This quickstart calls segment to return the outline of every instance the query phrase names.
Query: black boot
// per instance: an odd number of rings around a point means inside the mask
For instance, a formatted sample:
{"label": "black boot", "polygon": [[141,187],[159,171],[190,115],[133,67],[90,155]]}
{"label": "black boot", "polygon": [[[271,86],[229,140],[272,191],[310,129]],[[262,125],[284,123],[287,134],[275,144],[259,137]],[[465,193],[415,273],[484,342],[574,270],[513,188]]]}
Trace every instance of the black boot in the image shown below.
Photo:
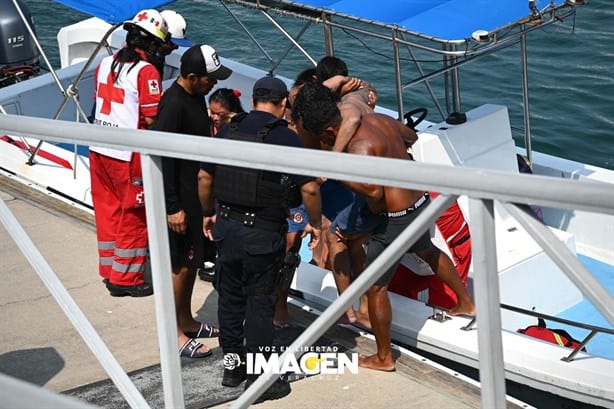
{"label": "black boot", "polygon": [[235,387],[241,384],[246,378],[246,364],[244,359],[237,353],[224,353],[224,370],[222,382],[223,386]]}
{"label": "black boot", "polygon": [[[280,377],[278,377],[272,385],[260,395],[260,397],[255,400],[255,404],[263,402],[267,400],[275,400],[283,398],[291,393],[291,387],[288,381],[285,380]],[[245,389],[249,388],[252,383],[259,377],[255,375],[249,375],[246,382]]]}
{"label": "black boot", "polygon": [[107,280],[105,283],[107,288],[109,291],[111,296],[116,297],[130,296],[133,297],[144,297],[149,296],[153,294],[153,288],[152,284],[144,282],[144,283],[132,286],[126,286],[114,284]]}

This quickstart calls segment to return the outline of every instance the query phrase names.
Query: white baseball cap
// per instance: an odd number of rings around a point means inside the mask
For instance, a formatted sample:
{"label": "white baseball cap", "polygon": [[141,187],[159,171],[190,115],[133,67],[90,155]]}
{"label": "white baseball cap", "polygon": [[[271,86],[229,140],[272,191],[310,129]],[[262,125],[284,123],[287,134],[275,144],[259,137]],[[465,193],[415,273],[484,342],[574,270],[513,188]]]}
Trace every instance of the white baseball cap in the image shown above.
{"label": "white baseball cap", "polygon": [[190,40],[185,37],[185,33],[187,25],[185,20],[182,15],[178,13],[173,10],[164,10],[160,13],[168,25],[168,31],[171,35],[170,41],[176,45],[182,47],[190,47],[194,44]]}

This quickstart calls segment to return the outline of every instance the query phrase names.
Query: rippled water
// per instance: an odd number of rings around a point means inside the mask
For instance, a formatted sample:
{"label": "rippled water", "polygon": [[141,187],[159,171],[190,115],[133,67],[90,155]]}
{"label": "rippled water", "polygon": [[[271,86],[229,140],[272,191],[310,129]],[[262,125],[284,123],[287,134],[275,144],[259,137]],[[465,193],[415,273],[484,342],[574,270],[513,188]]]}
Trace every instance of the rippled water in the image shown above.
{"label": "rippled water", "polygon": [[[528,38],[530,105],[532,112],[533,149],[606,168],[614,169],[614,30],[613,26],[614,12],[608,0],[593,0],[578,10],[574,29],[572,20],[533,33]],[[463,110],[467,110],[487,102],[508,106],[513,127],[523,128],[520,47],[513,47],[494,56],[489,56],[461,69]],[[169,6],[184,15],[188,23],[187,36],[194,41],[212,44],[222,56],[265,69],[272,65],[247,38],[233,19],[228,16],[219,2],[202,0],[179,0]],[[378,88],[381,104],[394,109],[393,76],[390,47],[378,40],[368,39],[366,51],[360,42],[346,33],[335,31],[336,55],[347,61],[352,75],[367,79]],[[55,36],[59,27],[81,20],[84,16],[48,0],[24,0],[33,14],[38,35],[54,66],[59,66]],[[259,14],[253,10],[239,9],[238,14],[275,60],[283,55],[289,43],[275,35]],[[406,91],[406,110],[420,106],[429,107],[429,119],[436,122],[440,120],[435,109],[430,103],[424,86],[418,86]],[[301,70],[309,66],[309,61],[297,51],[292,50],[287,60],[274,71],[279,74],[292,78]],[[301,43],[316,60],[325,54],[319,26],[308,29],[304,37],[310,40]],[[282,19],[284,25],[291,34],[299,33],[305,22],[293,19]],[[414,74],[403,78],[407,82],[414,78]],[[518,134],[517,139],[522,144],[522,137]]]}

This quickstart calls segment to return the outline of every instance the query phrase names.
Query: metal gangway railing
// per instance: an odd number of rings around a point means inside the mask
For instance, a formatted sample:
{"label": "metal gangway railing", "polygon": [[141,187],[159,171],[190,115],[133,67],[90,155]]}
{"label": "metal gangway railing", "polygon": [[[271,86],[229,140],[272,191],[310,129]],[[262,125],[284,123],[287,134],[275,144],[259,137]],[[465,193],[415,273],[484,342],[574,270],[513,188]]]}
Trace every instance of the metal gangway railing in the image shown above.
{"label": "metal gangway railing", "polygon": [[[161,156],[320,176],[334,179],[365,182],[414,189],[432,189],[442,193],[415,220],[294,342],[284,353],[297,355],[306,347],[311,346],[370,285],[399,258],[459,195],[468,195],[472,228],[472,239],[474,274],[474,296],[476,300],[482,407],[486,408],[505,407],[506,398],[501,329],[500,299],[494,224],[494,202],[498,201],[520,223],[577,287],[610,323],[614,324],[614,300],[592,275],[550,230],[512,203],[528,203],[559,208],[567,208],[614,215],[614,190],[609,184],[578,180],[569,180],[533,175],[512,174],[491,170],[463,168],[260,144],[249,144],[249,156],[244,142],[177,134],[172,137],[163,132],[109,128],[69,122],[2,114],[0,118],[0,131],[16,135],[28,135],[49,141],[108,147],[141,152],[149,239],[165,408],[181,409],[185,407],[179,361],[171,277],[166,273],[171,270],[161,168]],[[82,312],[5,205],[0,200],[0,220],[24,253],[64,312],[105,369],[132,408],[149,407]],[[247,407],[275,380],[276,374],[263,374],[232,405],[237,408]],[[281,355],[280,363],[288,356]]]}

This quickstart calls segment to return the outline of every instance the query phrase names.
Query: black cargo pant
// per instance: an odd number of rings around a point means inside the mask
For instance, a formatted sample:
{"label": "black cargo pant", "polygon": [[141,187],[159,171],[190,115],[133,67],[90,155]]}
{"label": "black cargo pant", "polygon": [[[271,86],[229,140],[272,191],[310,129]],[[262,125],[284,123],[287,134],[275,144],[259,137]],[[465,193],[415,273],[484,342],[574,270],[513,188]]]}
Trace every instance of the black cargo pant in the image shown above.
{"label": "black cargo pant", "polygon": [[247,352],[253,353],[264,352],[272,345],[274,333],[273,318],[277,294],[275,289],[264,290],[267,272],[278,270],[285,251],[285,235],[284,231],[276,232],[245,226],[236,221],[222,218],[218,216],[213,232],[216,242],[218,255],[215,263],[216,275],[216,288],[219,294],[218,305],[218,316],[220,328],[219,342],[224,354],[237,353],[242,356]]}

